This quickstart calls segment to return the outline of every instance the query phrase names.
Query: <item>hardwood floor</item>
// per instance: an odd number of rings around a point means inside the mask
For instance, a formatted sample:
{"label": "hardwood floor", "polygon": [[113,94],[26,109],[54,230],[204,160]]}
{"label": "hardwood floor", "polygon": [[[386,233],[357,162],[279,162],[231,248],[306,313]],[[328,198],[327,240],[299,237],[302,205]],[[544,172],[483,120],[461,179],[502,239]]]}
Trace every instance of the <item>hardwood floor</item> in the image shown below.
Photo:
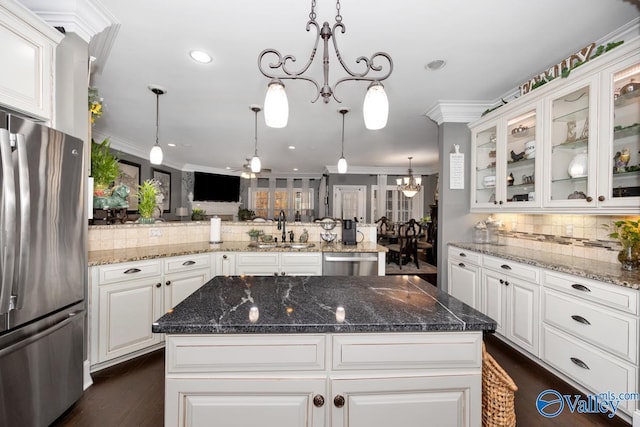
{"label": "hardwood floor", "polygon": [[518,387],[515,397],[516,418],[518,427],[543,427],[547,426],[562,427],[611,426],[627,427],[631,426],[618,417],[611,419],[604,414],[584,414],[572,413],[566,408],[555,418],[546,418],[540,415],[536,408],[536,399],[541,392],[548,389],[553,389],[563,394],[581,394],[576,389],[510,347],[499,339],[492,335],[488,335],[484,338],[487,350],[509,375]]}
{"label": "hardwood floor", "polygon": [[[94,385],[85,391],[81,399],[51,426],[58,427],[157,427],[163,425],[164,398],[164,350],[159,350],[116,366],[102,370],[93,375]],[[619,418],[610,419],[603,415],[582,414],[572,413],[565,409],[558,417],[548,419],[541,416],[536,410],[535,401],[540,392],[547,389],[554,389],[563,394],[577,394],[576,390],[555,376],[512,349],[495,337],[488,335],[485,339],[488,351],[513,379],[519,388],[515,395],[517,427],[537,427],[552,426],[557,427],[630,426]]]}

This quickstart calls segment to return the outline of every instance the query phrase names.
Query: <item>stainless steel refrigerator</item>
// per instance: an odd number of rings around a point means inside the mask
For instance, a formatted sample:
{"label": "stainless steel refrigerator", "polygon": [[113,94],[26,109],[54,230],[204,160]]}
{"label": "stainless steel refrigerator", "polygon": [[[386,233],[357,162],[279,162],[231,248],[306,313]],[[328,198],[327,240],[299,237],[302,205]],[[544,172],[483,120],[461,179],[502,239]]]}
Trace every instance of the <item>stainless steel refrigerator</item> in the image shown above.
{"label": "stainless steel refrigerator", "polygon": [[83,176],[84,143],[80,140],[34,122],[0,111],[0,392],[0,426],[48,426],[81,396],[83,388],[83,365],[87,264],[86,260],[85,183]]}

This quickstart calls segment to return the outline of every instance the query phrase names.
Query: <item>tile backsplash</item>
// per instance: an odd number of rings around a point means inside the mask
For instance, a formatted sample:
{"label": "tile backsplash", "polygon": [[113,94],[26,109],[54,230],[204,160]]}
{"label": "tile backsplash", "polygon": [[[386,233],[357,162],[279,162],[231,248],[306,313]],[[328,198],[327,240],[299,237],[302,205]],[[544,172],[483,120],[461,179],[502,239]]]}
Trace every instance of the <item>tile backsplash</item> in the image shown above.
{"label": "tile backsplash", "polygon": [[[166,222],[149,225],[135,224],[89,226],[88,235],[88,243],[89,251],[118,249],[135,247],[204,242],[208,242],[210,237],[210,222]],[[253,228],[260,229],[266,234],[272,235],[280,240],[282,231],[277,229],[277,222],[254,223],[248,222],[231,222],[223,221],[221,225],[221,240],[226,241],[250,242],[250,238],[247,232]],[[321,242],[320,233],[326,231],[317,224],[313,223],[286,223],[287,234],[293,231],[297,240],[305,228],[308,232],[310,242]],[[358,238],[365,242],[376,242],[376,225],[359,224],[357,230],[363,234]],[[341,239],[341,229],[339,223],[331,232],[337,234],[337,240]]]}
{"label": "tile backsplash", "polygon": [[503,223],[503,231],[501,235],[502,243],[519,247],[526,247],[536,250],[541,250],[559,254],[617,263],[617,256],[621,246],[617,240],[609,237],[610,227],[615,221],[625,219],[638,219],[638,216],[606,216],[584,215],[548,215],[506,214],[500,213],[492,216]]}

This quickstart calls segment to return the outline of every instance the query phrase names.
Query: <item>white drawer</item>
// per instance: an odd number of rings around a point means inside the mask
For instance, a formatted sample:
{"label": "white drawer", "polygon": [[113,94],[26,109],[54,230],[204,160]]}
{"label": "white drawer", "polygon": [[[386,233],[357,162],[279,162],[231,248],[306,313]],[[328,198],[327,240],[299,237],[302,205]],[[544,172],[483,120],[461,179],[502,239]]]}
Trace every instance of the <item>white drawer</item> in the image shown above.
{"label": "white drawer", "polygon": [[325,337],[318,335],[292,336],[276,335],[247,335],[204,336],[200,335],[184,335],[180,336],[168,335],[166,345],[167,373],[212,373],[237,372],[321,370],[325,370]]}
{"label": "white drawer", "polygon": [[574,296],[595,302],[633,314],[638,314],[638,300],[640,291],[626,288],[620,286],[608,284],[572,275],[556,272],[545,271],[543,273],[542,281],[544,286],[553,288],[570,294]]}
{"label": "white drawer", "polygon": [[456,258],[456,260],[460,260],[465,263],[477,265],[482,265],[482,259],[483,255],[479,253],[456,247],[452,246],[448,246],[448,259]]}
{"label": "white drawer", "polygon": [[300,265],[309,266],[320,266],[322,263],[322,255],[319,253],[282,253],[282,267],[291,266],[296,266]]}
{"label": "white drawer", "polygon": [[535,283],[539,283],[539,276],[540,268],[529,266],[512,261],[501,258],[485,255],[483,258],[483,266],[510,275],[508,276],[516,277]]}
{"label": "white drawer", "polygon": [[161,260],[153,260],[149,261],[144,261],[125,263],[114,264],[106,266],[102,266],[98,267],[99,278],[98,276],[99,285],[124,281],[134,280],[156,276],[161,276],[162,272],[161,264]]}
{"label": "white drawer", "polygon": [[248,265],[251,266],[279,266],[279,253],[238,253],[237,256],[237,264],[240,266]]}
{"label": "white drawer", "polygon": [[451,333],[435,332],[431,334],[372,334],[334,335],[333,340],[333,370],[386,370],[409,369],[442,368],[481,368],[481,353],[482,337],[481,333]]}
{"label": "white drawer", "polygon": [[193,255],[169,258],[164,260],[164,269],[165,273],[171,273],[202,268],[210,268],[210,258],[209,254],[196,254],[198,255]]}
{"label": "white drawer", "polygon": [[545,289],[543,293],[544,321],[557,327],[562,330],[577,336],[594,345],[600,347],[634,363],[637,363],[638,351],[638,319],[628,315],[618,314],[610,309],[600,307],[594,304],[584,302],[552,290]]}
{"label": "white drawer", "polygon": [[[602,393],[611,391],[615,393],[628,392],[637,392],[638,388],[637,380],[638,376],[638,369],[630,364],[618,360],[602,351],[598,350],[547,325],[543,325],[543,360],[584,386],[592,393]],[[635,401],[621,401],[619,409],[629,413],[635,406]]]}

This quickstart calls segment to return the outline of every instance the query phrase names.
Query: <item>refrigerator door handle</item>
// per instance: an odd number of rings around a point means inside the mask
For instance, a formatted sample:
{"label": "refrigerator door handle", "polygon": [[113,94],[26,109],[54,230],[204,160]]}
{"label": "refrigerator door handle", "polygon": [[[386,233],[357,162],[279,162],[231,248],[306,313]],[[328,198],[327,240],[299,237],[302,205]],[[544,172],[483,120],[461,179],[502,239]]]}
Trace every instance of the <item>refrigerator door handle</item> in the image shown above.
{"label": "refrigerator door handle", "polygon": [[16,134],[16,147],[18,163],[18,176],[19,182],[18,186],[20,194],[20,228],[19,245],[18,272],[14,275],[15,283],[14,289],[17,299],[15,309],[19,309],[23,308],[24,302],[25,288],[24,284],[29,267],[30,248],[31,236],[31,202],[29,172],[28,167],[26,141],[24,135],[20,134]]}
{"label": "refrigerator door handle", "polygon": [[57,323],[54,324],[49,327],[14,344],[4,348],[0,350],[0,359],[4,356],[29,345],[30,344],[39,340],[46,336],[47,336],[64,327],[71,322],[73,322],[78,314],[80,314],[84,311],[75,312],[69,313],[68,317],[64,318]]}
{"label": "refrigerator door handle", "polygon": [[0,162],[2,169],[2,193],[0,196],[0,201],[2,213],[0,221],[0,231],[2,239],[0,246],[1,279],[0,284],[0,314],[8,313],[10,311],[12,302],[12,291],[14,280],[15,261],[16,217],[16,192],[13,161],[12,151],[9,131],[5,129],[0,129]]}

